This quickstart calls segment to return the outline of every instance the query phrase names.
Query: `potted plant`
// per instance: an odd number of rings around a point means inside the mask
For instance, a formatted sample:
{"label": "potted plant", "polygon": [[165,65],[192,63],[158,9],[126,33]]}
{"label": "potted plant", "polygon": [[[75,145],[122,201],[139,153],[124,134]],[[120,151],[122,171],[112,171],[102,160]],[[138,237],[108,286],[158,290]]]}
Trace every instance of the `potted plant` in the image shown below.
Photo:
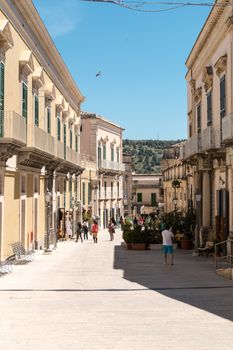
{"label": "potted plant", "polygon": [[133,228],[128,226],[123,228],[123,238],[125,242],[128,249],[139,250],[145,250],[148,240],[147,234],[144,228],[144,231],[142,227],[143,226],[137,225],[133,227]]}

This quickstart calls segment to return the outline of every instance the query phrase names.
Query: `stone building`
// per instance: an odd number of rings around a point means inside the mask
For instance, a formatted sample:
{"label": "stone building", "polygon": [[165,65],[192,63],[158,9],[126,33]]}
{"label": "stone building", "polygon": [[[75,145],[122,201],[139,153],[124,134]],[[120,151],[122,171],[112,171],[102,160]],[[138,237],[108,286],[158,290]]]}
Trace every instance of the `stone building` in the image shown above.
{"label": "stone building", "polygon": [[2,0],[0,11],[0,93],[1,97],[0,112],[0,258],[3,259],[12,253],[10,243],[19,241],[26,247],[43,248],[45,235],[50,239],[55,237],[54,233],[58,228],[58,221],[57,212],[59,208],[70,208],[72,196],[78,196],[78,177],[82,171],[80,153],[80,105],[84,99],[56,48],[37,11],[31,1],[24,1]]}
{"label": "stone building", "polygon": [[148,214],[154,212],[160,211],[163,206],[163,197],[162,178],[162,174],[138,174],[132,173],[132,194],[133,198],[132,202],[133,206],[133,214],[135,215],[144,214],[142,213]]}
{"label": "stone building", "polygon": [[[194,193],[201,196],[201,227],[209,229],[209,236],[224,240],[233,228],[233,194],[232,190],[233,182],[233,153],[232,149],[233,139],[233,19],[232,6],[220,6],[214,5],[186,61],[187,71],[186,75],[188,96],[188,139],[181,149],[181,159],[194,168]],[[222,0],[223,5],[227,5],[230,1]]]}
{"label": "stone building", "polygon": [[122,146],[122,135],[123,129],[119,126],[111,122],[96,114],[92,113],[81,112],[81,119],[82,123],[81,134],[81,153],[96,158],[96,177],[91,179],[90,180],[90,186],[93,190],[93,196],[95,199],[95,205],[93,213],[98,215],[99,219],[100,227],[106,228],[111,217],[113,217],[118,221],[123,214],[123,175],[125,168],[123,163]]}

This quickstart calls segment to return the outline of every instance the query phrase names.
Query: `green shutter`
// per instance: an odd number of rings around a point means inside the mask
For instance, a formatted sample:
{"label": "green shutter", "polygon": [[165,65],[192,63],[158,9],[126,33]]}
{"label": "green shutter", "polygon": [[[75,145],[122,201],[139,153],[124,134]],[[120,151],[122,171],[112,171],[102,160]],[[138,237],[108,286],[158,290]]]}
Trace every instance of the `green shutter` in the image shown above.
{"label": "green shutter", "polygon": [[85,182],[83,182],[82,185],[82,191],[83,205],[87,204],[86,203],[86,201],[85,198],[86,200],[85,195]]}
{"label": "green shutter", "polygon": [[75,151],[78,152],[78,135],[75,135]]}
{"label": "green shutter", "polygon": [[151,204],[152,206],[156,206],[156,193],[151,193]]}
{"label": "green shutter", "polygon": [[66,125],[65,123],[63,127],[64,133],[63,137],[64,147],[64,159],[66,159]]}
{"label": "green shutter", "polygon": [[114,161],[114,147],[111,147],[111,161]]}
{"label": "green shutter", "polygon": [[28,94],[28,90],[26,85],[23,81],[22,86],[22,115],[27,121],[27,108]]}
{"label": "green shutter", "polygon": [[104,144],[103,147],[103,159],[106,160],[106,144]]}
{"label": "green shutter", "polygon": [[59,117],[57,119],[57,138],[59,142],[61,139],[61,121]]}
{"label": "green shutter", "polygon": [[91,200],[91,184],[89,181],[88,186],[88,206],[90,204]]}
{"label": "green shutter", "polygon": [[5,68],[3,63],[1,61],[0,74],[0,137],[3,137],[4,135],[4,113],[3,115],[4,107],[4,68]]}
{"label": "green shutter", "polygon": [[73,142],[73,136],[71,128],[70,130],[70,147],[72,150]]}
{"label": "green shutter", "polygon": [[51,113],[50,108],[47,108],[47,131],[50,135],[51,131]]}
{"label": "green shutter", "polygon": [[38,126],[39,126],[39,100],[37,95],[35,95],[34,98],[34,109],[35,119],[34,117],[35,125]]}
{"label": "green shutter", "polygon": [[137,193],[137,202],[142,202],[142,193]]}
{"label": "green shutter", "polygon": [[119,163],[119,149],[117,149],[117,163]]}

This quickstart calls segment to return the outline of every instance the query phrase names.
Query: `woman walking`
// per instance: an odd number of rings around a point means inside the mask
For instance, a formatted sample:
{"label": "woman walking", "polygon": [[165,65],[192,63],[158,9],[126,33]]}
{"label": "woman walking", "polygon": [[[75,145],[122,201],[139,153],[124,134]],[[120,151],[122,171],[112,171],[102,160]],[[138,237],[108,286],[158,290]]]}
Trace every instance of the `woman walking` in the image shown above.
{"label": "woman walking", "polygon": [[94,220],[92,225],[91,228],[91,232],[93,237],[94,243],[97,243],[98,227],[97,221]]}
{"label": "woman walking", "polygon": [[82,227],[81,222],[78,222],[76,230],[76,241],[74,242],[78,242],[79,238],[80,238],[80,239],[83,244],[82,231]]}
{"label": "woman walking", "polygon": [[114,235],[116,226],[116,222],[114,218],[111,218],[111,219],[108,226],[108,231],[110,235],[110,241],[113,241],[114,239]]}

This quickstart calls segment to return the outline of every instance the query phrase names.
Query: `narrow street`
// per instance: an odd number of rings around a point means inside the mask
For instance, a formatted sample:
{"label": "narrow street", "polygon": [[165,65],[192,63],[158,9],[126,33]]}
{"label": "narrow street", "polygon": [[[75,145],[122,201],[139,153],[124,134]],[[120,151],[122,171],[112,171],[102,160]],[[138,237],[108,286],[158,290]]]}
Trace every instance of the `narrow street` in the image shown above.
{"label": "narrow street", "polygon": [[0,278],[0,302],[1,318],[0,337],[2,350],[41,349],[69,350],[116,349],[138,350],[161,349],[165,350],[172,349],[183,350],[232,349],[233,337],[233,282],[215,275],[213,257],[193,257],[189,251],[176,250],[174,266],[163,266],[161,251],[127,251],[121,244],[121,231],[116,231],[114,243],[110,241],[107,231],[100,233],[98,244],[93,244],[92,239],[83,243],[67,242],[59,242],[57,250],[50,255],[43,255],[42,252],[36,253],[34,261],[26,265],[16,265],[12,274]]}

